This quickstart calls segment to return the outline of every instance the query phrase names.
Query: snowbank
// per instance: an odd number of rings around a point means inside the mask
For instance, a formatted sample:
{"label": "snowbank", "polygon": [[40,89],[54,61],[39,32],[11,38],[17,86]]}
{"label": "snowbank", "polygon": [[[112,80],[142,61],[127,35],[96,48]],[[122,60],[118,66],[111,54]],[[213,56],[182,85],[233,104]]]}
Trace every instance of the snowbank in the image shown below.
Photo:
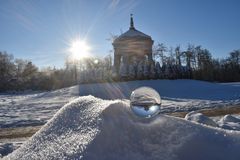
{"label": "snowbank", "polygon": [[[197,111],[193,111],[189,113],[185,116],[185,119],[190,121],[199,123],[210,126],[215,127],[219,127],[224,129],[240,131],[240,119],[232,115],[227,115],[223,116],[220,120],[216,120],[214,117],[210,118],[206,116],[205,117],[202,113],[198,113]],[[217,118],[219,118],[218,116]]]}
{"label": "snowbank", "polygon": [[240,119],[234,116],[230,115],[225,115],[224,117],[219,120],[219,122],[218,122],[220,127],[226,129],[232,130],[236,130],[240,131]]}
{"label": "snowbank", "polygon": [[226,160],[240,160],[240,154],[239,149],[240,147],[240,132],[234,131],[228,131],[205,126],[188,121],[183,119],[171,117],[163,115],[159,115],[151,119],[142,119],[134,115],[131,111],[129,106],[129,102],[120,100],[110,101],[98,99],[91,96],[79,98],[66,105],[39,131],[26,143],[4,159],[28,160],[26,159],[72,159],[105,160],[131,160],[135,159],[140,160],[193,160],[211,159]]}
{"label": "snowbank", "polygon": [[191,121],[200,123],[211,126],[216,127],[218,126],[216,122],[215,122],[211,119],[209,117],[205,116],[201,113],[195,112],[197,111],[193,111],[189,113],[185,116],[185,119]]}
{"label": "snowbank", "polygon": [[230,115],[225,115],[220,121],[221,123],[225,123],[232,122],[236,123],[240,122],[240,119],[234,116]]}

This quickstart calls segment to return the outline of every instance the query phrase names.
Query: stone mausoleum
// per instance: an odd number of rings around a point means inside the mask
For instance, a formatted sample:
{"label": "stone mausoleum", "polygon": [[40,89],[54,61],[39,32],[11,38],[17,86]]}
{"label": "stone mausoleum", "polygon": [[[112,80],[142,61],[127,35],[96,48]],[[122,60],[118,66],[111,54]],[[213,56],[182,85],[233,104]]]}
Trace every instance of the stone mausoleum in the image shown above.
{"label": "stone mausoleum", "polygon": [[152,48],[153,42],[154,42],[150,36],[143,33],[139,31],[134,27],[134,23],[133,18],[131,13],[130,22],[130,26],[129,30],[124,33],[114,40],[113,44],[114,50],[114,66],[116,70],[117,73],[119,73],[120,65],[122,63],[129,67],[129,64],[136,64],[140,62],[148,60],[148,62],[152,62],[153,61],[152,56]]}

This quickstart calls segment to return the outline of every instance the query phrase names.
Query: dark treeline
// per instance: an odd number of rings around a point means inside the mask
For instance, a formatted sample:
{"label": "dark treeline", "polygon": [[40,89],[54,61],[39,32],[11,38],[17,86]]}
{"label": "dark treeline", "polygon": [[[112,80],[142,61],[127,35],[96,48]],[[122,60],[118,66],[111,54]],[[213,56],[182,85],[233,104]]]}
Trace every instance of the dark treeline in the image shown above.
{"label": "dark treeline", "polygon": [[188,45],[187,49],[183,50],[179,46],[175,47],[167,47],[163,44],[159,44],[153,47],[153,53],[154,61],[150,63],[147,59],[140,62],[133,62],[131,65],[121,64],[119,73],[116,72],[112,64],[112,57],[109,55],[103,58],[97,58],[95,57],[87,58],[77,61],[66,60],[65,68],[60,69],[50,68],[40,69],[30,61],[21,59],[15,59],[12,55],[5,52],[0,52],[0,91],[44,90],[51,90],[71,86],[80,83],[110,82],[117,81],[152,79],[194,79],[215,82],[229,82],[240,81],[240,50],[235,50],[229,53],[228,57],[221,59],[213,58],[211,53],[206,49],[205,49],[200,46]]}
{"label": "dark treeline", "polygon": [[50,68],[50,67],[40,70],[39,70],[37,66],[32,63],[31,61],[20,59],[15,59],[12,55],[5,52],[0,52],[0,92],[5,91],[12,91],[35,90],[49,90],[56,89],[73,85],[75,83],[71,77],[73,75],[70,71],[66,71],[66,69],[58,69]]}

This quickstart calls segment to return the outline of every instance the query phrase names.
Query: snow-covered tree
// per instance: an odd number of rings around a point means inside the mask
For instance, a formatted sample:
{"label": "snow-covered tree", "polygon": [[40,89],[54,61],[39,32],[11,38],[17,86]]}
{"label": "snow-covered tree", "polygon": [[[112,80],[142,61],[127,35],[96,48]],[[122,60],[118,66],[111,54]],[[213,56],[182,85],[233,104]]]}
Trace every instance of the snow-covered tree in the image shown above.
{"label": "snow-covered tree", "polygon": [[162,70],[162,74],[161,78],[169,78],[167,77],[168,75],[168,68],[166,64],[163,64],[161,70]]}
{"label": "snow-covered tree", "polygon": [[103,71],[102,76],[102,80],[104,81],[108,80],[110,73],[109,75],[109,71],[107,67],[108,66],[104,66],[102,70]]}
{"label": "snow-covered tree", "polygon": [[100,81],[101,80],[101,76],[100,73],[99,68],[95,68],[94,71],[94,75],[95,81]]}
{"label": "snow-covered tree", "polygon": [[128,78],[133,79],[137,78],[136,77],[136,74],[135,69],[133,64],[130,64],[129,67]]}
{"label": "snow-covered tree", "polygon": [[116,79],[118,76],[115,66],[112,66],[112,70],[111,74],[112,78]]}
{"label": "snow-covered tree", "polygon": [[160,44],[156,44],[158,45],[154,47],[153,51],[153,55],[155,60],[160,58],[162,65],[165,63],[165,52],[168,50],[165,44],[161,43],[158,43]]}
{"label": "snow-covered tree", "polygon": [[137,79],[142,79],[143,77],[143,62],[142,61],[138,63],[137,68]]}
{"label": "snow-covered tree", "polygon": [[157,78],[161,78],[162,76],[162,74],[160,64],[161,63],[157,62],[155,68],[156,68],[156,72]]}
{"label": "snow-covered tree", "polygon": [[149,65],[147,59],[144,64],[144,69],[143,74],[144,78],[148,78],[149,76]]}
{"label": "snow-covered tree", "polygon": [[127,65],[123,62],[121,62],[120,66],[119,75],[122,79],[126,79],[128,75]]}
{"label": "snow-covered tree", "polygon": [[176,61],[176,65],[181,66],[182,62],[181,64],[181,55],[180,46],[177,46],[175,49]]}
{"label": "snow-covered tree", "polygon": [[150,64],[150,71],[149,78],[154,79],[156,78],[155,66],[153,62]]}
{"label": "snow-covered tree", "polygon": [[104,75],[107,73],[103,73],[107,71],[103,68],[98,68],[98,71],[99,81],[102,81],[108,77],[104,77]]}
{"label": "snow-covered tree", "polygon": [[84,70],[80,72],[80,83],[85,83],[87,78],[87,75],[86,70]]}

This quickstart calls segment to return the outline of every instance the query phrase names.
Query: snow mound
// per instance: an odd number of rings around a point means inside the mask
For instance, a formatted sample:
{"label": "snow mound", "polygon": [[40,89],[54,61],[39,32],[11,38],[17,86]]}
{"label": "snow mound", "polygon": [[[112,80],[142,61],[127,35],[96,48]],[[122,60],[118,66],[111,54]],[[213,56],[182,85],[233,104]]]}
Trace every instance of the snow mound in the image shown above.
{"label": "snow mound", "polygon": [[231,115],[225,115],[222,119],[218,120],[220,121],[218,122],[220,127],[225,129],[234,130],[240,130],[240,119]]}
{"label": "snow mound", "polygon": [[218,123],[216,123],[211,119],[209,117],[205,116],[201,113],[195,112],[197,111],[191,111],[193,112],[189,112],[185,117],[185,119],[191,121],[196,122],[207,125],[215,127],[219,126],[216,124]]}
{"label": "snow mound", "polygon": [[240,132],[223,130],[205,126],[181,119],[163,115],[159,115],[150,119],[143,119],[135,116],[132,112],[129,106],[129,102],[120,100],[110,101],[98,99],[91,96],[86,96],[77,99],[61,108],[50,121],[27,142],[21,147],[4,159],[16,159],[20,160],[37,159],[72,159],[95,160],[130,160],[134,159],[141,160],[181,160],[192,159],[196,160],[205,159],[216,159],[221,160],[225,159],[236,160],[240,159],[240,154],[239,150],[240,144]]}
{"label": "snow mound", "polygon": [[232,122],[239,123],[240,121],[240,119],[231,115],[225,115],[220,121],[220,122],[225,123]]}

